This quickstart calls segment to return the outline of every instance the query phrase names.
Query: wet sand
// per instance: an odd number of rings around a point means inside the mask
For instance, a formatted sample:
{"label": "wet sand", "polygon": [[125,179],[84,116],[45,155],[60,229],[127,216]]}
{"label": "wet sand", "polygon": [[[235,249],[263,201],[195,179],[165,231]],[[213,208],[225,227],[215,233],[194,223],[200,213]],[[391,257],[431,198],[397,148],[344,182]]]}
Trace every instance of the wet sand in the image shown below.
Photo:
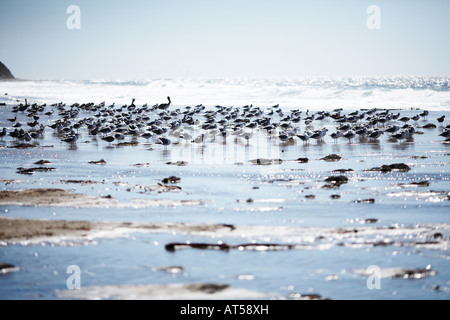
{"label": "wet sand", "polygon": [[[0,191],[0,205],[32,206],[41,207],[58,207],[81,208],[142,208],[160,206],[179,206],[202,205],[207,201],[199,200],[164,200],[134,199],[127,203],[121,203],[109,197],[95,197],[87,195],[75,193],[60,189],[26,189],[24,190],[14,190]],[[166,186],[157,186],[155,187],[148,187],[149,190],[156,190],[163,192],[174,187]]]}

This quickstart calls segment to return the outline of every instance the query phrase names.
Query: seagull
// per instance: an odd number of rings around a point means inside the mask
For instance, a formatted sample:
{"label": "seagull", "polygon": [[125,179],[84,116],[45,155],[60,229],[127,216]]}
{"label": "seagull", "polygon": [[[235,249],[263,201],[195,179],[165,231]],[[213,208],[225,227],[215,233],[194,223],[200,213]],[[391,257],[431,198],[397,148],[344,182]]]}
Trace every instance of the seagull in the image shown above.
{"label": "seagull", "polygon": [[311,132],[305,132],[304,134],[300,134],[296,136],[303,141],[305,145],[306,144],[307,144],[312,134]]}
{"label": "seagull", "polygon": [[443,132],[439,135],[446,138],[450,137],[450,130],[447,130]]}
{"label": "seagull", "polygon": [[369,138],[376,140],[377,139],[383,134],[385,133],[381,130],[377,130],[379,129],[375,130],[370,133],[369,134]]}
{"label": "seagull", "polygon": [[162,110],[165,110],[169,108],[171,104],[171,100],[170,97],[167,97],[168,101],[169,101],[168,103],[159,105],[158,108]]}
{"label": "seagull", "polygon": [[349,144],[350,143],[352,139],[356,136],[355,132],[351,130],[347,131],[347,132],[343,134],[343,137],[348,139],[349,140]]}
{"label": "seagull", "polygon": [[143,136],[140,136],[148,141],[153,135],[151,134],[153,133],[148,132],[147,132],[141,135]]}
{"label": "seagull", "polygon": [[386,132],[393,133],[397,132],[400,128],[400,127],[396,125],[392,125],[388,127],[385,131]]}
{"label": "seagull", "polygon": [[429,114],[430,113],[426,110],[423,111],[423,112],[419,114],[421,116],[419,117],[426,118]]}
{"label": "seagull", "polygon": [[340,136],[342,136],[340,131],[338,131],[336,132],[331,134],[331,137],[336,143],[338,139],[342,137]]}
{"label": "seagull", "polygon": [[409,131],[407,130],[402,130],[402,131],[396,134],[393,134],[392,137],[398,140],[404,140],[407,136],[409,133]]}
{"label": "seagull", "polygon": [[79,136],[78,134],[74,134],[74,135],[69,136],[61,141],[71,144],[73,144],[78,140]]}
{"label": "seagull", "polygon": [[101,139],[103,140],[110,143],[110,144],[115,141],[115,137],[113,136],[107,136]]}
{"label": "seagull", "polygon": [[160,144],[164,146],[165,150],[166,149],[168,148],[166,147],[172,143],[171,140],[168,139],[163,137],[160,137],[158,142],[155,144]]}

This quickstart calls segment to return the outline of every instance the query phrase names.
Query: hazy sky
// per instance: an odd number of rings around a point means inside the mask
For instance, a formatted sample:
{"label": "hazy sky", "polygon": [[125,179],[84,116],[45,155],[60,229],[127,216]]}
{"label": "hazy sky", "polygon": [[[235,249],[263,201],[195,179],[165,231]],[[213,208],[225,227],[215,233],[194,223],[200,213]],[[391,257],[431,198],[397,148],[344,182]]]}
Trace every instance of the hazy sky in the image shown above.
{"label": "hazy sky", "polygon": [[[16,77],[31,79],[132,79],[210,77],[268,77],[406,75],[450,75],[450,0],[444,0],[351,0],[347,1],[327,0],[305,1],[293,0],[98,0],[0,0],[0,61],[5,63]],[[366,24],[369,16],[367,9],[371,4],[380,7],[381,29],[370,30]],[[80,30],[69,30],[66,23],[71,15],[66,12],[70,4],[80,7]]]}

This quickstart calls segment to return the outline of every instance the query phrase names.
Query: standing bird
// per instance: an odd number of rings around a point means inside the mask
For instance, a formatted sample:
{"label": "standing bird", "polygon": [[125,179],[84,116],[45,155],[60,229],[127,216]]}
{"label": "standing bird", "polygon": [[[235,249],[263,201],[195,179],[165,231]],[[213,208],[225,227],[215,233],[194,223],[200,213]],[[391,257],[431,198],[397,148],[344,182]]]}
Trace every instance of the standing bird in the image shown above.
{"label": "standing bird", "polygon": [[348,131],[347,132],[343,134],[343,137],[348,139],[350,144],[351,142],[351,141],[356,135],[354,131],[350,130]]}
{"label": "standing bird", "polygon": [[340,131],[336,131],[336,132],[331,134],[331,136],[335,143],[336,143],[339,138],[341,137],[341,133]]}
{"label": "standing bird", "polygon": [[444,122],[445,118],[445,115],[444,115],[436,120],[440,123]]}
{"label": "standing bird", "polygon": [[160,137],[158,142],[155,144],[160,144],[164,146],[164,149],[167,149],[167,145],[168,146],[172,143],[171,140],[168,139],[163,137]]}
{"label": "standing bird", "polygon": [[169,108],[171,104],[171,100],[170,97],[167,97],[168,101],[169,101],[168,103],[159,105],[158,108],[162,110],[165,110]]}
{"label": "standing bird", "polygon": [[7,133],[6,127],[5,129],[4,127],[2,132],[0,132],[0,140],[3,140],[4,136],[5,137]]}
{"label": "standing bird", "polygon": [[79,137],[79,135],[78,134],[75,134],[71,135],[63,139],[62,141],[73,145],[74,144],[75,144]]}

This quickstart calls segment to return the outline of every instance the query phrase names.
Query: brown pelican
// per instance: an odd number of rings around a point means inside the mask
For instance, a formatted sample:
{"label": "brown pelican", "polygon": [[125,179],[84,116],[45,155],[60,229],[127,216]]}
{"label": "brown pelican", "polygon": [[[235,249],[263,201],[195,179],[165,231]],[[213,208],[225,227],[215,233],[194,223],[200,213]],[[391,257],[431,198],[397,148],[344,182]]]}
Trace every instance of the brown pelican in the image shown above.
{"label": "brown pelican", "polygon": [[169,108],[171,104],[171,100],[170,97],[167,97],[167,98],[169,102],[165,104],[162,104],[157,107],[160,109],[165,110]]}

